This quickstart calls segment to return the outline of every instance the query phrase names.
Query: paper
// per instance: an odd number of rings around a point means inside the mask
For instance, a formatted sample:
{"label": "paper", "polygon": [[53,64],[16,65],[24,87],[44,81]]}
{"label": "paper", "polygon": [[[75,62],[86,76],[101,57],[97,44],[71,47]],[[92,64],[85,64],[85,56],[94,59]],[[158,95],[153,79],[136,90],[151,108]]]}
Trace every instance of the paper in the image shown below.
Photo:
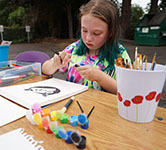
{"label": "paper", "polygon": [[15,102],[27,108],[31,109],[31,108],[34,103],[38,103],[42,106],[56,102],[72,96],[76,94],[80,93],[88,89],[88,87],[67,81],[62,80],[54,78],[52,78],[50,79],[38,82],[27,84],[18,85],[14,86],[4,87],[0,88],[0,95],[2,95]]}
{"label": "paper", "polygon": [[26,109],[23,108],[13,103],[8,100],[7,100],[2,97],[0,97],[0,112],[1,110],[0,117],[0,127],[11,122],[16,120],[24,116],[25,116],[26,112]]}
{"label": "paper", "polygon": [[27,135],[27,133],[25,133],[23,128],[18,128],[20,129],[16,129],[6,133],[0,136],[0,148],[3,150],[44,150],[44,148],[40,145],[38,144],[41,143],[43,142],[41,141],[36,141],[34,140],[32,135]]}

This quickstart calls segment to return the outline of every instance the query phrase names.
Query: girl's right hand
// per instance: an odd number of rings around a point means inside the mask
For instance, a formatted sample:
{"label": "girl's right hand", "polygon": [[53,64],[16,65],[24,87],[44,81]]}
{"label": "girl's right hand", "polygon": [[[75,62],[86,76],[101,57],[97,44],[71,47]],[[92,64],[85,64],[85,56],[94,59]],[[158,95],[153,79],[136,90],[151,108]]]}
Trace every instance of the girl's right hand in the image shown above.
{"label": "girl's right hand", "polygon": [[67,52],[63,51],[62,53],[61,51],[59,55],[55,54],[54,53],[53,61],[53,65],[58,69],[64,67],[68,64],[71,59],[70,60],[70,56]]}

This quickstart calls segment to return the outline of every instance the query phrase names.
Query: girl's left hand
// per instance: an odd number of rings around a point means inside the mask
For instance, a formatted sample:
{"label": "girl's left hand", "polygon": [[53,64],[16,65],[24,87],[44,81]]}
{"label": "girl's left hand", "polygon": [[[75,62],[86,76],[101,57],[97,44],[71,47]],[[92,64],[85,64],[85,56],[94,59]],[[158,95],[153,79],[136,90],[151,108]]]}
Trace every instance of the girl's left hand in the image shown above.
{"label": "girl's left hand", "polygon": [[87,79],[87,80],[92,81],[98,81],[98,80],[100,76],[101,75],[103,75],[101,73],[102,71],[94,67],[89,65],[84,65],[86,66],[80,66],[76,68],[76,69],[80,75]]}

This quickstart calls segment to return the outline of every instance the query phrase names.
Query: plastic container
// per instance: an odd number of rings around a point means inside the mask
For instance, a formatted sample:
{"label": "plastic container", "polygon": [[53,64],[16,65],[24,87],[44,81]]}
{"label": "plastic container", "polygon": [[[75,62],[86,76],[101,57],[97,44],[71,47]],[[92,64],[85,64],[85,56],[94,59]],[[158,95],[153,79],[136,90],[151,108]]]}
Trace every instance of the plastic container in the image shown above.
{"label": "plastic container", "polygon": [[28,79],[35,76],[40,75],[41,75],[41,63],[24,62],[16,61],[14,60],[10,60],[12,61],[6,61],[0,62],[0,87],[9,85],[23,80]]}

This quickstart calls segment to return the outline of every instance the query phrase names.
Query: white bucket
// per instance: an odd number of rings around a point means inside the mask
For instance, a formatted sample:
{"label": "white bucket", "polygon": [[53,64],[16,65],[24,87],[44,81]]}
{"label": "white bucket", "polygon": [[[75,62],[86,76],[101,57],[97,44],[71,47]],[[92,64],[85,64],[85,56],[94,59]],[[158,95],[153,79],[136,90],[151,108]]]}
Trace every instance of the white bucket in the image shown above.
{"label": "white bucket", "polygon": [[150,69],[152,63],[148,63],[147,66],[147,70],[138,70],[128,69],[116,66],[117,89],[118,91],[117,98],[118,96],[118,111],[120,116],[127,120],[140,123],[144,123],[152,121],[154,117],[159,100],[166,78],[166,70],[164,70],[164,65],[162,65],[156,64],[155,68],[152,72]]}

